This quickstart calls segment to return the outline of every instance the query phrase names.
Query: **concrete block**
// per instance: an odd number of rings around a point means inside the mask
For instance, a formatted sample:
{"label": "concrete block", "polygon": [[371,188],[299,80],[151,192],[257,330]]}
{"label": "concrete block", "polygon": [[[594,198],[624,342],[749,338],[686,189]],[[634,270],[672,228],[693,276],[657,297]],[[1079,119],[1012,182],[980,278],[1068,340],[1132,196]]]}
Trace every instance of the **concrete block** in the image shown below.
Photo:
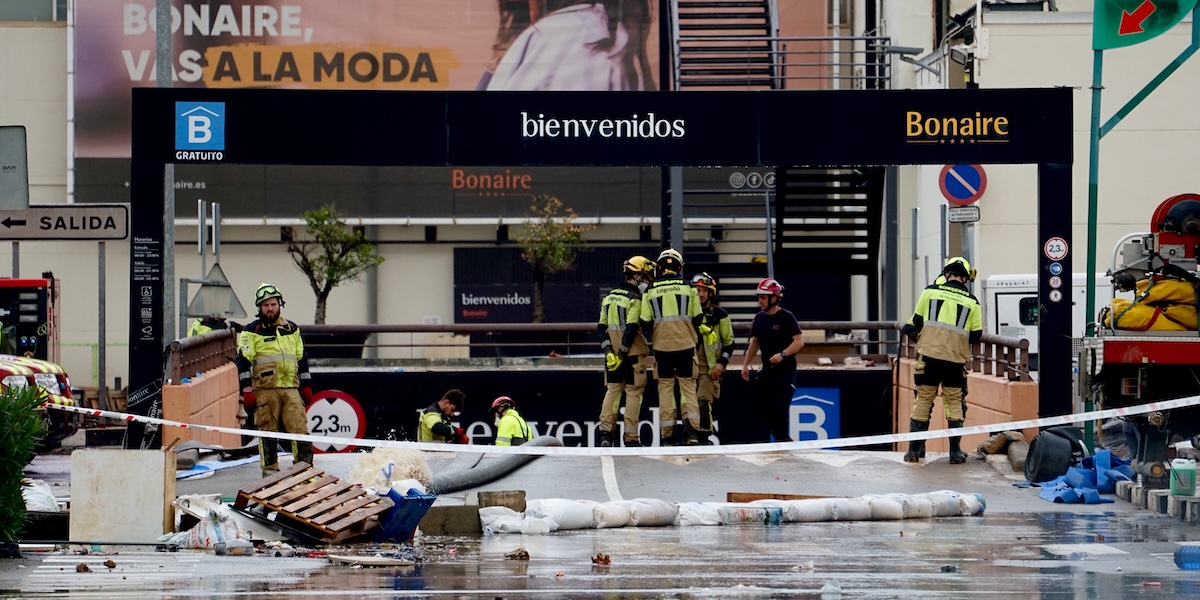
{"label": "concrete block", "polygon": [[1008,444],[1007,451],[1007,455],[1010,463],[1014,470],[1020,472],[1024,472],[1025,464],[1029,450],[1029,444],[1023,441],[1015,441]]}
{"label": "concrete block", "polygon": [[1119,498],[1128,502],[1132,502],[1132,491],[1136,484],[1131,481],[1116,481],[1116,494]]}
{"label": "concrete block", "polygon": [[1200,500],[1183,497],[1182,500],[1184,507],[1183,516],[1183,520],[1190,523],[1200,523]]}
{"label": "concrete block", "polygon": [[1139,485],[1133,488],[1133,490],[1131,503],[1139,507],[1145,508],[1146,506],[1148,489],[1143,486]]}
{"label": "concrete block", "polygon": [[424,534],[431,535],[461,536],[465,535],[482,536],[482,528],[479,515],[479,507],[471,505],[453,506],[435,506],[429,509],[419,523],[419,527]]}
{"label": "concrete block", "polygon": [[1147,508],[1161,514],[1166,514],[1168,509],[1168,500],[1170,496],[1169,490],[1154,489],[1147,492]]}
{"label": "concrete block", "polygon": [[1182,519],[1184,516],[1185,509],[1184,498],[1177,496],[1170,496],[1168,499],[1168,507],[1167,514],[1172,517]]}
{"label": "concrete block", "polygon": [[132,542],[155,542],[162,534],[172,531],[174,523],[173,501],[175,496],[176,453],[156,450],[112,450],[76,450],[71,456],[71,487],[72,497],[70,527],[70,539],[75,541],[109,543]]}
{"label": "concrete block", "polygon": [[503,506],[511,509],[517,512],[524,512],[526,509],[526,496],[524,490],[517,490],[513,491],[484,491],[478,492],[478,507],[499,506]]}

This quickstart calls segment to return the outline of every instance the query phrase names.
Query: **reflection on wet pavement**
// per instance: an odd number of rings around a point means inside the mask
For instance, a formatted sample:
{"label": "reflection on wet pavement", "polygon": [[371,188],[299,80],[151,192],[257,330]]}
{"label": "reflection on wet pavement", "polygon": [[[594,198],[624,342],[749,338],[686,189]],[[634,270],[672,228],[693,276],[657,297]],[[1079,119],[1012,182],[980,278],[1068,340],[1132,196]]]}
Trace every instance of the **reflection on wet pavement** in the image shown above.
{"label": "reflection on wet pavement", "polygon": [[[982,517],[868,522],[794,523],[779,526],[631,528],[561,532],[543,536],[497,535],[477,539],[423,538],[425,562],[411,568],[359,569],[330,565],[321,560],[148,553],[146,570],[162,569],[174,576],[118,580],[113,573],[74,573],[74,569],[32,564],[21,570],[0,562],[0,596],[88,598],[136,596],[174,598],[217,597],[251,599],[288,597],[355,598],[687,598],[755,598],[840,597],[820,590],[840,588],[842,597],[948,598],[975,597],[1034,598],[1200,598],[1200,572],[1178,571],[1170,556],[1179,541],[1200,540],[1200,531],[1195,526],[1149,514],[1135,516],[1100,513],[997,514]],[[507,559],[505,555],[521,547],[529,552],[529,561]],[[595,565],[591,559],[599,552],[611,556],[612,565]]]}

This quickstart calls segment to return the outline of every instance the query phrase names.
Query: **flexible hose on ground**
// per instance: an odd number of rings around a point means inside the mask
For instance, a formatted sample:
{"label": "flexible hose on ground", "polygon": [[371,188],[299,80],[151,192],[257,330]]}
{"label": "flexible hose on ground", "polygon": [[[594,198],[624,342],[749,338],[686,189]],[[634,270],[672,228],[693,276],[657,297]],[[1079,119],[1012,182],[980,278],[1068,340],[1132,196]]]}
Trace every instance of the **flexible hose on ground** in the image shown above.
{"label": "flexible hose on ground", "polygon": [[[451,493],[481,486],[501,478],[540,456],[534,455],[514,455],[502,456],[483,466],[479,466],[469,469],[438,474],[433,477],[429,487],[430,493],[437,494]],[[558,438],[551,436],[539,436],[529,441],[527,445],[546,446],[563,446],[562,442]]]}

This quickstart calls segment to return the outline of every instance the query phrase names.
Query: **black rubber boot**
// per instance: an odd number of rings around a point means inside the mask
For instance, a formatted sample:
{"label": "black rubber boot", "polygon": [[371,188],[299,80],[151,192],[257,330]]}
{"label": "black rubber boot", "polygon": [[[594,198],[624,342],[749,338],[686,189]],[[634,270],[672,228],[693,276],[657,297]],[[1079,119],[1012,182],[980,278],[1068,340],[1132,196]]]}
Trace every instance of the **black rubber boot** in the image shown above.
{"label": "black rubber boot", "polygon": [[[925,457],[925,440],[918,441],[914,440],[909,442],[909,448],[904,457],[904,462],[918,462]],[[910,432],[923,432],[928,431],[929,425],[929,421],[919,421],[914,419],[910,419]]]}
{"label": "black rubber boot", "polygon": [[[949,460],[950,464],[962,464],[966,462],[967,456],[960,447],[961,436],[949,437]],[[948,421],[949,428],[961,428],[963,425],[963,421]]]}
{"label": "black rubber boot", "polygon": [[611,432],[601,432],[600,439],[600,447],[613,447],[613,436]]}

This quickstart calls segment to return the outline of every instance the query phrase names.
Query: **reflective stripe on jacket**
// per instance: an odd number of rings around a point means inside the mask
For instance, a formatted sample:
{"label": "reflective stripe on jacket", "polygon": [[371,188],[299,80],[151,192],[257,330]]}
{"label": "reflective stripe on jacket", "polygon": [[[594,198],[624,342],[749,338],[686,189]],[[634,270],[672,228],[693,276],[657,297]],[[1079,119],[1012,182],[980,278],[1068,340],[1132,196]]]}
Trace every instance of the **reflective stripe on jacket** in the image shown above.
{"label": "reflective stripe on jacket", "polygon": [[238,337],[239,354],[237,361],[241,388],[252,387],[258,389],[281,388],[296,388],[312,385],[299,329],[293,322],[280,318],[274,323],[268,324],[258,320],[248,324]]}
{"label": "reflective stripe on jacket", "polygon": [[966,365],[970,357],[970,338],[972,333],[979,332],[975,337],[982,334],[982,312],[978,300],[959,282],[950,282],[943,285],[931,285],[924,290],[917,302],[916,309],[908,324],[918,329],[917,353],[924,356]]}
{"label": "reflective stripe on jacket", "polygon": [[496,446],[518,446],[528,441],[531,437],[531,432],[527,423],[518,413],[514,407],[506,411],[500,419],[497,427]]}
{"label": "reflective stripe on jacket", "polygon": [[[641,295],[637,288],[631,284],[625,283],[611,291],[603,300],[601,305],[598,329],[601,337],[601,349],[606,352],[610,350],[629,356],[643,356],[648,354],[648,347],[639,326]],[[627,342],[625,337],[632,337],[632,341]]]}
{"label": "reflective stripe on jacket", "polygon": [[642,299],[640,319],[644,329],[651,331],[651,342],[654,350],[667,352],[694,349],[698,342],[695,319],[701,312],[700,300],[695,289],[681,278],[673,277],[657,280],[649,286]]}

